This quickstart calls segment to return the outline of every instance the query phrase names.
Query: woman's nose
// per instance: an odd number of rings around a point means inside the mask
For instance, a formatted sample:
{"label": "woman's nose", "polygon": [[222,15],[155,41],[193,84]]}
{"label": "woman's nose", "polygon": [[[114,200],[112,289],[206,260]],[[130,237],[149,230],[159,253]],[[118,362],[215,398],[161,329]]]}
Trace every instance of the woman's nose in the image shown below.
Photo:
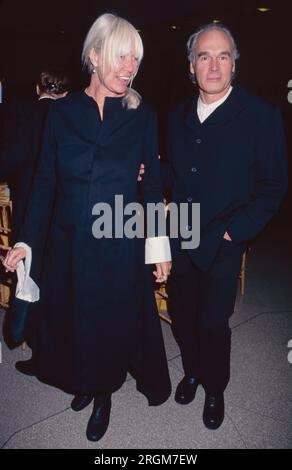
{"label": "woman's nose", "polygon": [[126,57],[123,65],[128,71],[133,72],[135,70],[136,66],[136,62],[135,58],[131,57]]}

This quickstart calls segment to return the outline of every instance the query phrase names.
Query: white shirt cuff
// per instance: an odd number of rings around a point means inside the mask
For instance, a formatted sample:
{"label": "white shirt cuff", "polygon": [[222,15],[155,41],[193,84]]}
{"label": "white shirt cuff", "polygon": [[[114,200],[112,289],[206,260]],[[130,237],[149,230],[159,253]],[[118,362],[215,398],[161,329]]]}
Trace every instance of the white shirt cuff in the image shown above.
{"label": "white shirt cuff", "polygon": [[26,251],[26,257],[24,261],[22,260],[19,262],[16,269],[18,281],[16,288],[15,296],[20,299],[30,302],[35,302],[39,300],[39,295],[40,293],[39,288],[30,276],[30,272],[32,256],[32,251],[30,247],[26,244],[22,242],[19,242],[14,245],[14,248],[19,247],[23,247]]}
{"label": "white shirt cuff", "polygon": [[169,239],[166,235],[161,237],[154,237],[146,238],[145,247],[145,264],[152,264],[164,262],[171,261],[171,255]]}

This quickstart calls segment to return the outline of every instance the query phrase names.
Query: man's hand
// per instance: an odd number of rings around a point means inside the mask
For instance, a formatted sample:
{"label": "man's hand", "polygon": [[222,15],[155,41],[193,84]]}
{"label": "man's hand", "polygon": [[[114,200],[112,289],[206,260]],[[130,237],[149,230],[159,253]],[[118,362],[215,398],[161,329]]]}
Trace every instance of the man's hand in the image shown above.
{"label": "man's hand", "polygon": [[26,250],[22,247],[17,247],[8,251],[6,258],[2,261],[3,265],[6,269],[6,272],[11,271],[9,272],[13,272],[15,271],[20,260],[25,258],[26,256]]}
{"label": "man's hand", "polygon": [[156,271],[153,272],[153,273],[156,278],[156,282],[159,283],[166,282],[168,277],[170,274],[172,264],[171,261],[166,261],[168,262],[156,263]]}
{"label": "man's hand", "polygon": [[228,241],[232,241],[231,237],[229,236],[228,232],[225,232],[223,238]]}
{"label": "man's hand", "polygon": [[145,165],[142,163],[141,163],[138,176],[137,181],[142,181],[142,176],[145,172]]}

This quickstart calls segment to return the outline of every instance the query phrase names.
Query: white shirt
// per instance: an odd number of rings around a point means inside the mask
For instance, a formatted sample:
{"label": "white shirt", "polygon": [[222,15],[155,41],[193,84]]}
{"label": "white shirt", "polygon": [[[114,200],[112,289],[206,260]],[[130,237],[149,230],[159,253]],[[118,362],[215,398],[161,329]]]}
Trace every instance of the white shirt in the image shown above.
{"label": "white shirt", "polygon": [[230,87],[226,94],[220,99],[210,104],[205,104],[202,100],[200,96],[199,97],[197,103],[197,112],[199,119],[201,123],[205,121],[215,110],[218,107],[227,99],[233,88],[231,85]]}

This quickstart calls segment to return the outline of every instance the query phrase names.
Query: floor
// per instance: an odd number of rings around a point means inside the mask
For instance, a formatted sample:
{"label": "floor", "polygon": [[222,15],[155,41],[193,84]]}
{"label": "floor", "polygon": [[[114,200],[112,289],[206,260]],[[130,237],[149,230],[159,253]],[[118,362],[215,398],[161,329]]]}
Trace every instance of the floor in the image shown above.
{"label": "floor", "polygon": [[[160,407],[148,407],[146,399],[136,391],[135,382],[130,376],[121,389],[114,394],[110,426],[104,437],[97,443],[88,442],[84,433],[91,411],[89,407],[79,413],[73,412],[70,407],[71,397],[56,389],[40,383],[36,378],[25,376],[15,370],[14,361],[30,358],[29,348],[25,352],[19,348],[11,351],[1,342],[2,361],[0,365],[0,447],[13,449],[74,448],[118,449],[238,449],[292,448],[292,343],[289,356],[288,342],[292,339],[292,320],[291,245],[292,227],[288,227],[283,219],[279,218],[254,243],[247,259],[247,276],[246,293],[242,297],[238,294],[235,310],[230,322],[233,331],[232,348],[231,380],[226,391],[226,415],[223,425],[216,431],[207,430],[202,423],[202,412],[204,401],[204,390],[199,387],[195,401],[186,406],[177,405],[173,399],[175,387],[183,375],[180,354],[168,324],[162,324],[173,388],[173,393],[170,399]],[[0,321],[3,322],[3,310],[0,314]]]}

